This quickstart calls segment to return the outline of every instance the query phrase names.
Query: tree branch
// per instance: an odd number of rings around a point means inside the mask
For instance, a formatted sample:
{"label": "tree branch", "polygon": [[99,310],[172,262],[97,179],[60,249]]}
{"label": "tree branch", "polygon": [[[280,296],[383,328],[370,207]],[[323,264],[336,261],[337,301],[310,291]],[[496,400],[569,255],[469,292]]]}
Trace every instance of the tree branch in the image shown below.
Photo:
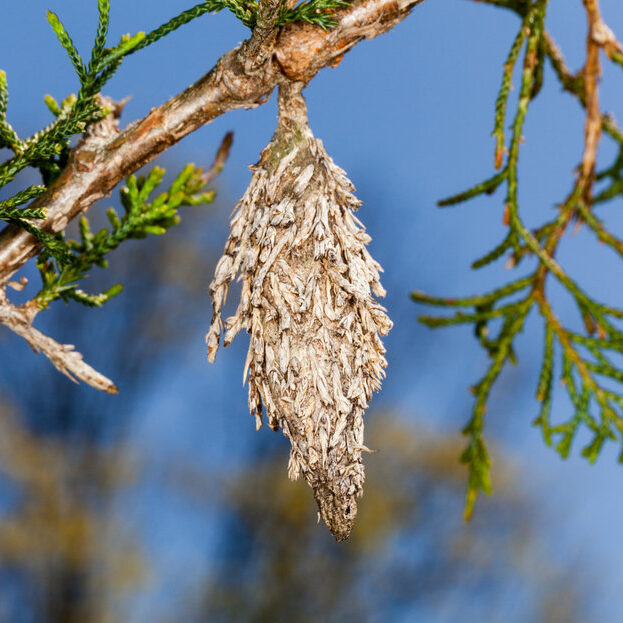
{"label": "tree branch", "polygon": [[118,391],[113,382],[95,370],[84,361],[81,354],[74,350],[74,346],[61,344],[33,327],[32,323],[36,310],[28,306],[17,307],[9,303],[3,291],[0,290],[0,322],[27,341],[34,351],[41,352],[46,355],[57,369],[73,380],[79,379],[97,389],[114,394]]}
{"label": "tree branch", "polygon": [[586,114],[585,131],[585,147],[580,169],[580,174],[578,182],[583,199],[589,206],[592,186],[594,180],[596,156],[602,128],[599,101],[598,81],[601,75],[601,67],[599,55],[600,49],[600,44],[597,39],[604,26],[600,11],[598,0],[583,0],[586,11],[588,24],[587,47],[587,55],[583,73],[585,89]]}
{"label": "tree branch", "polygon": [[[388,31],[409,14],[412,8],[424,0],[364,0],[336,13],[337,26],[329,32],[303,24],[292,24],[283,28],[265,57],[275,59],[250,72],[249,49],[253,50],[258,37],[266,37],[266,31],[254,33],[250,40],[225,54],[211,71],[190,87],[161,106],[154,109],[143,119],[130,125],[122,132],[112,131],[104,136],[88,136],[72,151],[66,168],[45,193],[32,203],[32,207],[46,207],[49,214],[41,226],[45,231],[53,233],[63,230],[69,221],[92,206],[97,200],[109,194],[119,182],[193,131],[229,110],[255,107],[265,102],[284,73],[290,78],[307,82],[322,68],[332,63],[361,40],[375,37]],[[0,235],[0,284],[6,283],[12,274],[39,251],[40,247],[33,236],[15,226],[9,226]]]}

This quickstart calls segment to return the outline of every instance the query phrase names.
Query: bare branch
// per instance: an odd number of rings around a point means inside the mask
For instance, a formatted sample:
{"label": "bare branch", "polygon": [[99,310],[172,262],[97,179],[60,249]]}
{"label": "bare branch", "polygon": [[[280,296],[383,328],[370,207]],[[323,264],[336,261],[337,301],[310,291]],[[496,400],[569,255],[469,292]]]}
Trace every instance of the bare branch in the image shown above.
{"label": "bare branch", "polygon": [[228,132],[223,139],[212,164],[208,170],[202,175],[202,182],[205,187],[216,178],[222,170],[228,157],[231,146],[233,142],[233,132]]}
{"label": "bare branch", "polygon": [[578,182],[583,197],[590,206],[590,195],[594,179],[596,156],[602,128],[599,101],[598,83],[601,75],[601,67],[599,55],[600,45],[598,38],[602,31],[603,24],[598,0],[583,0],[586,11],[588,25],[587,46],[587,55],[583,73],[585,88],[586,116],[585,129],[585,147],[580,170],[580,176]]}
{"label": "bare branch", "polygon": [[[264,103],[284,73],[289,77],[307,82],[321,69],[336,62],[339,57],[362,39],[375,37],[388,31],[410,13],[411,9],[424,0],[363,0],[336,14],[337,26],[328,32],[302,24],[294,24],[284,27],[279,34],[271,54],[278,62],[266,63],[250,72],[248,51],[251,41],[225,54],[211,71],[190,87],[118,134],[114,132],[106,136],[89,136],[72,151],[67,167],[46,192],[31,205],[48,208],[48,216],[41,228],[52,233],[64,229],[69,221],[111,192],[119,182],[193,131],[229,110],[254,107]],[[0,235],[0,284],[5,283],[25,262],[39,251],[40,247],[33,236],[14,226],[9,226]]]}
{"label": "bare branch", "polygon": [[617,39],[614,33],[606,23],[605,23],[597,10],[597,18],[592,25],[592,30],[591,35],[594,42],[603,48],[608,57],[612,60],[615,60],[623,54],[623,46]]}
{"label": "bare branch", "polygon": [[27,306],[17,307],[9,303],[4,293],[0,291],[0,322],[19,335],[27,341],[34,351],[41,352],[47,356],[57,369],[73,380],[79,379],[97,389],[114,394],[118,391],[114,383],[87,364],[80,353],[74,350],[74,346],[61,344],[33,327],[32,322],[36,311]]}

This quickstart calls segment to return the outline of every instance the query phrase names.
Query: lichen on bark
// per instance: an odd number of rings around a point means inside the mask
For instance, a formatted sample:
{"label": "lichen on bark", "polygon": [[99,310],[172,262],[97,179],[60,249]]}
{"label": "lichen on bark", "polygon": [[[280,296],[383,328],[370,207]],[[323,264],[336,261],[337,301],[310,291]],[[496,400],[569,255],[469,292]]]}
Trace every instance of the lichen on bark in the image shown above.
{"label": "lichen on bark", "polygon": [[[281,429],[291,443],[288,473],[293,480],[302,475],[312,487],[320,515],[338,541],[349,537],[357,511],[357,501],[363,490],[364,413],[373,392],[379,389],[387,363],[381,337],[388,333],[392,325],[384,309],[373,296],[385,296],[379,277],[380,267],[365,249],[370,239],[354,212],[360,206],[352,184],[310,131],[300,83],[286,82],[280,86],[278,130],[253,169],[252,179],[231,220],[231,232],[209,289],[213,298],[213,321],[206,337],[209,361],[214,361],[222,330],[226,347],[243,327],[252,335],[243,375],[249,384],[249,407],[261,427],[263,406],[271,429]],[[239,273],[242,286],[240,302],[234,315],[222,323],[221,312],[229,285]]]}

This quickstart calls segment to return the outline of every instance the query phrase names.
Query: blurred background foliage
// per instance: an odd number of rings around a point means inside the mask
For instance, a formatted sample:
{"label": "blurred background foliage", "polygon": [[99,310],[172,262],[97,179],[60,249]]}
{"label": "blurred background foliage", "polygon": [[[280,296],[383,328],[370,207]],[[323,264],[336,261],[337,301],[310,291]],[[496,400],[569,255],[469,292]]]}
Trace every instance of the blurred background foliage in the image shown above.
{"label": "blurred background foliage", "polygon": [[[122,381],[123,414],[117,399],[79,388],[51,373],[38,374],[34,392],[31,385],[39,362],[21,343],[4,340],[12,355],[0,362],[3,401],[0,410],[0,623],[114,623],[141,619],[142,597],[161,584],[164,564],[146,537],[151,516],[170,503],[177,509],[189,506],[211,528],[214,544],[211,552],[207,541],[192,544],[210,564],[185,568],[175,576],[175,587],[160,587],[162,606],[150,611],[149,621],[229,622],[396,621],[400,620],[587,622],[588,577],[557,563],[537,530],[538,511],[519,485],[520,474],[510,460],[499,457],[497,496],[488,500],[469,526],[461,521],[466,469],[456,461],[462,443],[459,435],[445,435],[405,421],[404,413],[371,413],[367,445],[377,450],[368,459],[368,480],[356,528],[349,543],[337,544],[315,520],[316,508],[305,484],[287,480],[285,465],[286,449],[279,436],[265,430],[250,437],[246,461],[208,471],[181,452],[155,473],[129,434],[148,401],[150,383],[192,336],[183,330],[204,314],[201,284],[194,283],[199,267],[213,264],[216,250],[191,243],[199,221],[213,220],[208,208],[202,215],[188,214],[181,227],[165,237],[126,245],[103,277],[126,282],[126,292],[110,304],[118,308],[95,319],[75,305],[48,312],[70,317],[71,335],[99,356],[101,366]],[[144,528],[127,520],[137,493],[155,487],[158,499],[151,500]],[[236,425],[253,429],[251,421],[240,418]],[[171,266],[183,267],[183,278],[171,272]],[[221,417],[208,409],[206,418]]]}

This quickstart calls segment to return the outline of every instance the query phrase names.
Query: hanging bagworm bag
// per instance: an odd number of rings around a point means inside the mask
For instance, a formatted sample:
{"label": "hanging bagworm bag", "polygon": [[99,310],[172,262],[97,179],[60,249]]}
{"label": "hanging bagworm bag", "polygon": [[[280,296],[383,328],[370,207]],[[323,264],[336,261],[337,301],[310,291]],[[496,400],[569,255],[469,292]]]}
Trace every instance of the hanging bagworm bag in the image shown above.
{"label": "hanging bagworm bag", "polygon": [[[363,489],[364,413],[373,392],[379,389],[387,363],[381,337],[387,335],[392,325],[383,307],[373,298],[386,295],[378,277],[381,268],[365,249],[370,239],[354,212],[362,203],[353,195],[354,187],[341,169],[337,167],[310,129],[300,83],[287,83],[280,86],[278,127],[271,141],[263,151],[246,192],[236,207],[224,253],[217,266],[210,290],[213,300],[213,319],[206,337],[209,361],[214,362],[222,330],[226,347],[243,327],[251,336],[244,372],[249,386],[249,407],[260,429],[264,407],[270,428],[283,430],[291,445],[288,473],[293,480],[302,475],[312,488],[321,517],[338,541],[349,537]],[[241,297],[235,314],[223,324],[220,313],[230,284],[238,274],[242,282]]]}

